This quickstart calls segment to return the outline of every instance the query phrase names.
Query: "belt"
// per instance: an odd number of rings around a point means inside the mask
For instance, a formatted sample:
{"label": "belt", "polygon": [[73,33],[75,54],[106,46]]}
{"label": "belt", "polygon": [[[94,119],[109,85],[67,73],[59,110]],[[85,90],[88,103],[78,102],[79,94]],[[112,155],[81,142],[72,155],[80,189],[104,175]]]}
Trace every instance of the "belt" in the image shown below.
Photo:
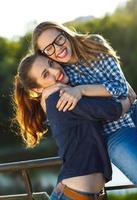
{"label": "belt", "polygon": [[64,195],[72,200],[99,200],[99,198],[97,194],[93,194],[93,197],[92,195],[90,196],[83,194],[81,194],[81,193],[74,190],[61,183],[60,183],[54,188],[54,192],[64,194]]}

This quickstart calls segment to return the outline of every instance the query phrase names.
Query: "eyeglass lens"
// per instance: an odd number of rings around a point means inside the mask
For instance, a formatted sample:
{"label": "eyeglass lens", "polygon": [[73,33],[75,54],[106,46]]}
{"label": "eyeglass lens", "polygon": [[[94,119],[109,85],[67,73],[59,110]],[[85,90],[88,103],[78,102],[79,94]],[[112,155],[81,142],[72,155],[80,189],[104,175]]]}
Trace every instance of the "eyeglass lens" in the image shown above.
{"label": "eyeglass lens", "polygon": [[66,42],[66,38],[64,34],[62,33],[58,35],[53,42],[46,47],[44,48],[43,53],[47,54],[49,56],[53,55],[55,52],[55,45],[53,44],[59,45],[57,46],[61,46]]}

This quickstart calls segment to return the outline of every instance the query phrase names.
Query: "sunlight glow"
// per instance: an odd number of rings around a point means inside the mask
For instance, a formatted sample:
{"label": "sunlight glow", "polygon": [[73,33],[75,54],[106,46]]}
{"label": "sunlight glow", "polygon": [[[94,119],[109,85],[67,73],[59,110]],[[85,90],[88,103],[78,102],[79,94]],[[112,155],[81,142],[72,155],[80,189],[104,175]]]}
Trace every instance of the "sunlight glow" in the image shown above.
{"label": "sunlight glow", "polygon": [[63,22],[74,20],[76,18],[82,16],[89,16],[100,17],[106,14],[107,13],[111,13],[115,10],[118,5],[125,4],[126,0],[91,0],[86,0],[82,1],[76,0],[71,0],[67,1],[61,0],[55,1],[57,0],[51,0],[47,1],[43,0],[36,1],[30,0],[23,1],[13,0],[11,1],[7,0],[3,0],[5,1],[1,1],[0,22],[0,36],[5,37],[12,38],[13,36],[22,35],[26,33],[30,27],[30,25],[34,22],[38,23],[44,21],[50,20],[54,20],[62,23]]}

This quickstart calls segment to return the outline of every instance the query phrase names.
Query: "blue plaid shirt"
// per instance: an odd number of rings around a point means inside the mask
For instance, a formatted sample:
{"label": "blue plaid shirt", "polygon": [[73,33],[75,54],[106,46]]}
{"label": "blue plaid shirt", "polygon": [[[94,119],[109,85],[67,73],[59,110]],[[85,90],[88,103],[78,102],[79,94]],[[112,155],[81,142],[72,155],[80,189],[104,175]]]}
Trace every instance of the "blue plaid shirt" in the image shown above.
{"label": "blue plaid shirt", "polygon": [[[65,71],[69,78],[69,83],[71,86],[75,86],[85,84],[99,84],[104,85],[108,92],[112,94],[113,98],[117,100],[121,98],[126,98],[128,95],[128,86],[125,78],[121,69],[119,65],[116,61],[114,57],[107,55],[101,54],[98,56],[99,60],[91,62],[91,64],[89,67],[85,66],[82,64],[63,64],[63,67]],[[107,122],[103,124],[104,130],[104,134],[108,134],[117,130],[123,127],[135,127],[134,123],[131,117],[131,112],[132,112],[131,108],[129,112],[128,112],[123,116],[121,116],[119,120],[115,121],[107,121]]]}

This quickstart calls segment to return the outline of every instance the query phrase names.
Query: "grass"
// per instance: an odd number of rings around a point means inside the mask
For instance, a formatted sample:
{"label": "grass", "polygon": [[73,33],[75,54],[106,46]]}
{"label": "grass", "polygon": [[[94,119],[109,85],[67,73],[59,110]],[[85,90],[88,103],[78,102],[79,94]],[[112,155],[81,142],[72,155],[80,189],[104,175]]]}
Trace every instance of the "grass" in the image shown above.
{"label": "grass", "polygon": [[137,200],[137,193],[128,193],[130,194],[126,193],[128,194],[119,194],[121,195],[117,194],[108,194],[108,200]]}

